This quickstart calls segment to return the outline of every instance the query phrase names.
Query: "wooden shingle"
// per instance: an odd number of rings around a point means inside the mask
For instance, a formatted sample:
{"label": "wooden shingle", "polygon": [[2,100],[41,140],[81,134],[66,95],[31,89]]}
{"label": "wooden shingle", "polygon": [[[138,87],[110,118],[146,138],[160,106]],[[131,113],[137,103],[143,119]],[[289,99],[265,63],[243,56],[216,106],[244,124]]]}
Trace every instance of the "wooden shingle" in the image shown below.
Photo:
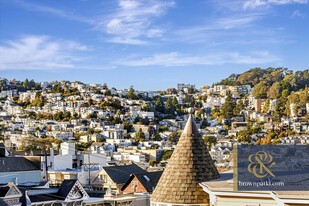
{"label": "wooden shingle", "polygon": [[191,114],[180,138],[175,150],[172,155],[152,195],[151,202],[186,204],[209,204],[209,197],[207,193],[203,191],[203,190],[199,183],[219,178],[219,174],[206,147],[206,146],[199,133],[195,122]]}

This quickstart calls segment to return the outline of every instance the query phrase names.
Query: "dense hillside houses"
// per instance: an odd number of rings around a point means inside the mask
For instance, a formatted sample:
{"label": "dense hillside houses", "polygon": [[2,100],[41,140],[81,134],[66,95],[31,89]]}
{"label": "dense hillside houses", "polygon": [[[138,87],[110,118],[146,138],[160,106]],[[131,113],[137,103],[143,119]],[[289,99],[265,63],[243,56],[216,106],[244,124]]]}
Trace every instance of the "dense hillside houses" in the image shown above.
{"label": "dense hillside houses", "polygon": [[[220,205],[217,201],[231,188],[217,172],[228,171],[233,167],[233,149],[236,144],[253,144],[260,145],[277,144],[292,145],[309,143],[309,70],[294,72],[284,68],[255,68],[241,74],[233,74],[220,82],[199,88],[191,84],[180,83],[164,91],[138,91],[133,88],[123,89],[110,88],[107,84],[87,84],[77,81],[73,82],[67,81],[39,82],[27,79],[23,81],[0,79],[0,201],[17,205],[24,205],[28,201],[29,205],[63,205],[73,201],[75,205],[112,205],[116,204],[149,205],[151,196],[152,205],[168,205],[174,203],[178,205],[194,204],[207,205],[209,201],[214,205]],[[210,167],[212,171],[201,177],[201,173],[191,174],[190,184],[198,194],[194,195],[177,193],[177,184],[183,180],[177,170],[181,167],[175,158],[186,160],[187,165],[204,169]],[[205,146],[204,151],[210,163],[200,164],[190,157],[186,158],[186,148],[196,147],[183,140],[184,136],[190,132]],[[223,185],[227,190],[217,189],[213,182]],[[204,202],[198,202],[194,196],[201,196]],[[228,193],[228,197],[239,198],[236,194]],[[73,190],[62,192],[65,185]],[[173,183],[169,176],[177,178]],[[171,196],[162,194],[171,191]],[[268,192],[263,197],[270,199]],[[243,197],[249,194],[238,194]],[[262,196],[254,193],[254,197]],[[188,197],[190,202],[184,201]]]}

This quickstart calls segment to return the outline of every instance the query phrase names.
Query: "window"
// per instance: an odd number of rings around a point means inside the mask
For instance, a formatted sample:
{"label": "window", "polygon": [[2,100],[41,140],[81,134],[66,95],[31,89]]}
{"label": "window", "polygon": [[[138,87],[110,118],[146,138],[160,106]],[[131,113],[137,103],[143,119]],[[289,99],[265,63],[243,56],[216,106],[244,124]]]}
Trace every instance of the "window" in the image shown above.
{"label": "window", "polygon": [[100,175],[99,178],[101,181],[102,179],[105,184],[107,181],[107,176],[105,175]]}
{"label": "window", "polygon": [[132,187],[134,187],[138,185],[138,181],[132,181],[131,184]]}

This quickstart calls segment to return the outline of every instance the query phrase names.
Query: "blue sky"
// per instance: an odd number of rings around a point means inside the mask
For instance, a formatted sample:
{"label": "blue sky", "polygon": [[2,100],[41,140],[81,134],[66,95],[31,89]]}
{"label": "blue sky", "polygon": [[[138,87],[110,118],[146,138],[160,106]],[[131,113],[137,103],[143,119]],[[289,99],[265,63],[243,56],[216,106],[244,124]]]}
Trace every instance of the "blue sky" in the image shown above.
{"label": "blue sky", "polygon": [[77,80],[89,83],[104,83],[117,88],[127,88],[132,85],[137,89],[143,90],[164,89],[171,87],[175,87],[177,83],[191,83],[197,86],[210,85],[233,73],[240,73],[254,67],[285,67],[295,70],[308,69],[309,49],[309,0],[198,0],[194,1],[180,0],[66,0],[59,1],[51,0],[0,0],[0,76],[5,78],[23,80],[27,78],[39,81],[64,80]]}

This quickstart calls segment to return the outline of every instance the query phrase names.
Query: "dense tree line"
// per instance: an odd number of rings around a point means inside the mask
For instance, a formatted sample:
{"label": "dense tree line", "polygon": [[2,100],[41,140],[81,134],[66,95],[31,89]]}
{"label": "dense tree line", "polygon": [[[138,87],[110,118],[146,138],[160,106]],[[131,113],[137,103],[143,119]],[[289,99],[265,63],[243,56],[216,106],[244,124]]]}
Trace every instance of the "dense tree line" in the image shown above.
{"label": "dense tree line", "polygon": [[[309,70],[298,71],[294,72],[285,68],[269,68],[265,69],[255,68],[240,74],[233,74],[217,83],[217,85],[226,85],[230,86],[241,85],[250,85],[253,87],[252,94],[256,99],[266,99],[263,110],[261,110],[265,113],[269,111],[270,100],[277,99],[277,106],[272,113],[273,121],[280,121],[281,116],[289,116],[291,112],[290,107],[291,104],[295,104],[294,111],[296,114],[300,109],[304,108],[306,103],[308,102],[309,95],[307,87],[309,84]],[[225,104],[223,106],[221,112],[221,118],[231,118],[232,115],[238,115],[244,105],[237,105],[228,97]],[[219,112],[213,111],[213,113],[216,117],[220,116]]]}
{"label": "dense tree line", "polygon": [[219,82],[215,85],[227,85],[231,86],[240,85],[251,85],[253,88],[253,95],[257,98],[267,98],[274,99],[279,98],[284,90],[287,90],[289,94],[293,91],[297,91],[304,88],[309,85],[309,71],[308,69],[301,71],[297,71],[294,73],[286,68],[269,68],[265,69],[259,68],[254,68],[241,74],[233,74]]}

